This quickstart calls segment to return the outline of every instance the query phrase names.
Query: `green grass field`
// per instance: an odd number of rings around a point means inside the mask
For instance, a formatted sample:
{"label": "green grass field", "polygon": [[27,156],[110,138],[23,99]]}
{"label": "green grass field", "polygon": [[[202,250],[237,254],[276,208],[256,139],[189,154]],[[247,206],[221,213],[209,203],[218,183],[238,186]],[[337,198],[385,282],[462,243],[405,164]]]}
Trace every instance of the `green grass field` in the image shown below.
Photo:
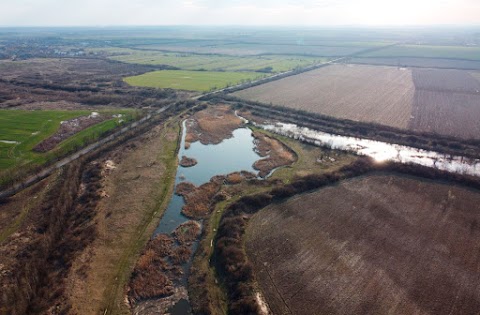
{"label": "green grass field", "polygon": [[136,76],[124,78],[129,85],[138,86],[160,88],[168,88],[192,91],[206,91],[223,88],[232,85],[239,84],[244,81],[258,79],[265,76],[265,74],[252,72],[223,72],[201,71],[166,70],[162,71],[155,71]]}
{"label": "green grass field", "polygon": [[480,47],[448,46],[438,46],[416,45],[400,45],[398,46],[394,46],[384,49],[368,53],[362,55],[362,57],[411,57],[434,58],[456,59],[473,60],[480,61]]}
{"label": "green grass field", "polygon": [[[92,111],[65,111],[57,110],[35,111],[13,110],[0,110],[0,172],[8,169],[43,164],[53,157],[64,154],[84,145],[88,142],[96,139],[109,130],[114,128],[119,125],[119,118],[114,118],[110,119],[88,128],[63,141],[54,149],[46,153],[38,153],[31,150],[43,140],[54,134],[60,126],[60,122],[66,120],[81,116],[89,115]],[[99,113],[110,115],[122,113],[124,115],[123,120],[130,120],[134,118],[135,114],[135,110],[117,110],[115,111],[99,111]]]}
{"label": "green grass field", "polygon": [[169,53],[149,51],[130,50],[122,49],[117,52],[123,55],[111,56],[109,58],[114,60],[129,63],[155,65],[167,65],[184,70],[232,71],[256,71],[271,67],[271,72],[284,72],[299,67],[304,67],[316,63],[328,61],[328,58],[305,56],[293,56],[271,55],[246,57],[217,55],[205,55],[182,53]]}

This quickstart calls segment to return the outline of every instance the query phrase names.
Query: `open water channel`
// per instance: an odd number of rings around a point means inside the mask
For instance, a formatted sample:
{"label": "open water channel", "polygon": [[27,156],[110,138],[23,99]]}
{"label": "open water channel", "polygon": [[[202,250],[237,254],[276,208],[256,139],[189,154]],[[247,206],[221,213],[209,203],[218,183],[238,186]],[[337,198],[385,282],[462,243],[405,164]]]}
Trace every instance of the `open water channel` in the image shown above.
{"label": "open water channel", "polygon": [[[379,161],[389,160],[402,163],[412,163],[457,173],[480,176],[480,160],[475,160],[452,156],[405,146],[376,141],[330,134],[298,126],[294,124],[277,123],[268,125],[255,125],[260,128],[318,146],[326,146],[333,149],[344,150],[361,155],[369,156]],[[247,128],[236,129],[233,133],[233,137],[215,145],[204,145],[198,141],[191,144],[189,149],[185,149],[186,127],[186,121],[183,122],[181,145],[178,156],[186,156],[197,160],[197,165],[187,168],[179,166],[176,174],[175,185],[183,181],[190,182],[198,186],[208,182],[214,175],[223,175],[242,170],[258,173],[253,168],[253,163],[261,158],[254,150],[254,139],[251,134],[251,130]],[[170,233],[181,224],[189,220],[180,213],[185,202],[181,196],[173,195],[171,200],[156,230],[154,235],[161,233]],[[183,315],[190,314],[190,306],[188,301],[181,299],[168,311],[174,315]],[[186,286],[191,261],[184,266],[184,276],[180,284]]]}
{"label": "open water channel", "polygon": [[318,146],[325,146],[333,149],[347,151],[361,155],[371,157],[380,162],[387,161],[416,164],[450,172],[466,175],[480,176],[480,160],[468,158],[419,149],[407,146],[377,141],[365,139],[335,135],[318,131],[293,124],[281,123],[263,125],[256,124],[257,127],[285,136]]}
{"label": "open water channel", "polygon": [[[226,139],[217,144],[204,145],[198,141],[191,144],[189,148],[185,150],[186,126],[186,120],[182,125],[182,137],[178,157],[186,156],[197,160],[197,164],[191,167],[185,167],[179,166],[176,175],[175,182],[175,186],[182,182],[189,182],[199,186],[210,181],[211,178],[217,175],[225,175],[233,172],[245,170],[255,174],[259,173],[253,167],[254,162],[261,158],[254,150],[254,139],[251,134],[251,130],[247,128],[241,128],[234,130],[232,138]],[[179,225],[190,220],[181,213],[184,202],[183,197],[174,194],[159,224],[154,233],[154,236],[160,233],[165,233],[169,234],[175,230]],[[182,299],[175,304],[169,311],[173,315],[183,315],[190,314],[190,306],[187,300]],[[191,262],[191,260],[183,266],[184,274],[181,280],[181,285],[186,286]],[[193,249],[194,251],[198,244],[194,244]]]}

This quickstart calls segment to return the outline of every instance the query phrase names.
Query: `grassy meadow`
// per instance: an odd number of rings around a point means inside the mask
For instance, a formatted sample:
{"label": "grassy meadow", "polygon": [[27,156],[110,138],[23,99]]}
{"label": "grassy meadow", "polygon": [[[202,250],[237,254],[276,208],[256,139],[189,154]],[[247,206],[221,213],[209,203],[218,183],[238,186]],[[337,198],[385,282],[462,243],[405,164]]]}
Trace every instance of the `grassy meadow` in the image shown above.
{"label": "grassy meadow", "polygon": [[220,89],[232,85],[239,84],[245,81],[258,79],[264,77],[265,74],[253,72],[224,72],[202,71],[165,70],[161,71],[155,71],[136,76],[128,77],[124,79],[129,84],[135,86],[151,87],[156,88],[168,88],[192,91],[198,91],[202,92],[216,89]]}
{"label": "grassy meadow", "polygon": [[[88,142],[96,139],[106,132],[118,126],[119,122],[118,118],[109,119],[85,129],[63,141],[54,149],[46,153],[37,153],[32,150],[40,142],[54,134],[59,128],[61,121],[69,120],[81,116],[89,115],[92,111],[78,110],[71,111],[53,110],[37,111],[15,110],[0,110],[0,172],[7,169],[29,165],[36,165],[44,163],[55,156],[65,153],[82,146]],[[124,115],[123,120],[129,120],[133,119],[135,111],[131,110],[118,110],[114,111],[99,111],[99,113],[110,115],[116,114],[120,114]]]}
{"label": "grassy meadow", "polygon": [[123,54],[109,57],[109,59],[129,63],[152,65],[166,65],[178,68],[184,70],[232,71],[263,71],[266,69],[270,72],[284,72],[298,67],[302,67],[317,63],[324,62],[328,60],[327,58],[307,56],[267,55],[246,57],[219,55],[206,55],[182,53],[167,53],[161,52],[132,50],[127,53],[123,50]]}

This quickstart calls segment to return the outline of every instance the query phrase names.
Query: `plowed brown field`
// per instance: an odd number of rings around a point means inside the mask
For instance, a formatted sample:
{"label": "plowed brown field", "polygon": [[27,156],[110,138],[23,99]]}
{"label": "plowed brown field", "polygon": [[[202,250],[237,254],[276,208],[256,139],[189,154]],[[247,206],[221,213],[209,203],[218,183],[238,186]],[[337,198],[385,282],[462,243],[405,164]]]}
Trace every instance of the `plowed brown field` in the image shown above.
{"label": "plowed brown field", "polygon": [[480,308],[480,255],[480,212],[478,206],[480,202],[480,193],[460,187],[420,180],[415,178],[389,175],[376,175],[345,181],[339,184],[293,198],[283,203],[270,206],[262,210],[251,219],[247,232],[246,248],[254,267],[257,279],[273,314],[476,314]]}
{"label": "plowed brown field", "polygon": [[234,93],[235,96],[251,100],[305,110],[331,116],[359,121],[374,122],[395,127],[406,128],[410,117],[414,92],[411,71],[407,69],[400,69],[393,67],[365,66],[359,65],[333,65],[268,83]]}
{"label": "plowed brown field", "polygon": [[413,106],[412,118],[410,122],[409,127],[414,130],[431,132],[463,138],[480,138],[480,82],[475,79],[468,71],[428,69],[413,69],[413,75],[414,83],[416,88]]}

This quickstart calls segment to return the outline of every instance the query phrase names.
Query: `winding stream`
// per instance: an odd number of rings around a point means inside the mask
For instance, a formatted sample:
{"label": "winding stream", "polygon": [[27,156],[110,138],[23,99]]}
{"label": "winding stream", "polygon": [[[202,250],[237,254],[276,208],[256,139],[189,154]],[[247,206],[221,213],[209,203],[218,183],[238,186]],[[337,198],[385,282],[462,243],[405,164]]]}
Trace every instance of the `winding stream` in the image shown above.
{"label": "winding stream", "polygon": [[[182,133],[181,144],[178,155],[179,160],[182,156],[197,159],[197,164],[191,167],[183,167],[179,165],[175,180],[175,186],[182,182],[190,182],[198,186],[203,184],[209,182],[211,178],[217,175],[226,175],[233,172],[245,170],[257,174],[258,172],[253,168],[253,164],[261,158],[254,150],[254,139],[251,134],[251,130],[245,127],[237,129],[233,131],[233,137],[225,140],[218,144],[203,145],[198,141],[191,144],[189,148],[185,150],[186,126],[186,120],[182,124]],[[190,220],[181,213],[182,207],[185,205],[183,197],[173,194],[169,204],[159,224],[154,233],[153,237],[161,233],[170,234],[181,224]],[[187,300],[181,299],[169,310],[170,314],[177,315],[185,315],[190,314],[190,305]],[[184,273],[180,281],[180,285],[186,287],[192,261],[191,260],[182,266]],[[198,241],[193,246],[193,253],[197,249]]]}

